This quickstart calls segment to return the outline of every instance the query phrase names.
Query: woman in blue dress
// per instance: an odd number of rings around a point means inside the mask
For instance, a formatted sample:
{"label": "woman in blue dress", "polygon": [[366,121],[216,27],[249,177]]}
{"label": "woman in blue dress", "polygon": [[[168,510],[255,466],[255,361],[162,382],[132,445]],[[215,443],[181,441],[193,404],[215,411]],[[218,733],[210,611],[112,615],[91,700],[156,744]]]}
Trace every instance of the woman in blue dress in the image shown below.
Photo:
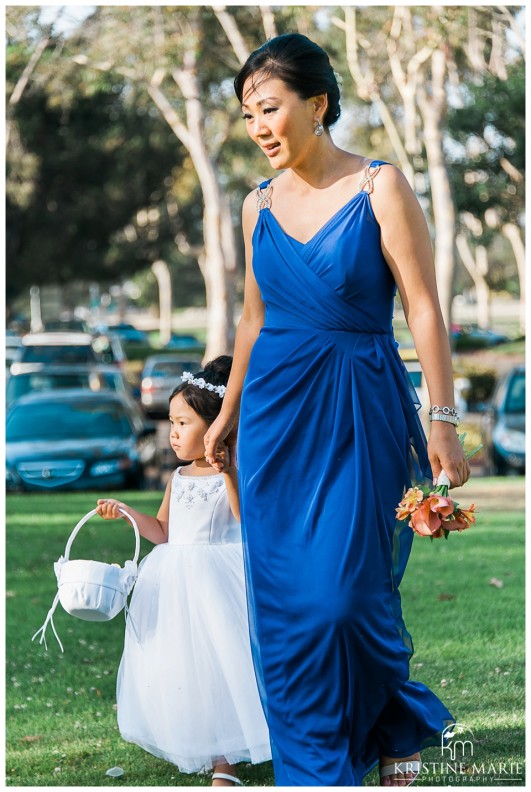
{"label": "woman in blue dress", "polygon": [[438,301],[430,241],[423,213],[403,174],[393,166],[343,151],[334,144],[328,128],[339,116],[339,89],[326,53],[303,35],[289,34],[272,39],[251,55],[234,82],[249,135],[280,175],[264,182],[244,201],[243,218],[247,265],[243,314],[238,326],[232,370],[221,413],[205,437],[205,456],[215,468],[218,441],[236,442],[253,660],[271,737],[276,783],[280,786],[356,786],[378,761],[382,785],[409,786],[420,770],[420,749],[440,743],[454,719],[428,687],[409,679],[409,661],[414,649],[402,618],[398,587],[407,563],[413,532],[395,521],[395,508],[411,481],[435,480],[443,467],[455,487],[466,482],[470,470],[457,436],[455,412],[433,421],[427,445],[392,330],[393,299],[398,287],[433,405],[454,407],[450,348]]}

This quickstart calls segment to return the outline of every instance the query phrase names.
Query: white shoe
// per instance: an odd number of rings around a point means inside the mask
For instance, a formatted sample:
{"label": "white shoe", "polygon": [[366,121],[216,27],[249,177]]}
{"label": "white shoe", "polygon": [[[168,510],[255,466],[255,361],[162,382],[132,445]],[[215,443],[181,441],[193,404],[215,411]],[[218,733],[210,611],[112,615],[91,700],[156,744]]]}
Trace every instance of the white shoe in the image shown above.
{"label": "white shoe", "polygon": [[212,780],[217,779],[222,779],[230,781],[235,785],[243,785],[242,781],[238,778],[234,776],[228,774],[222,773],[214,773],[212,776]]}

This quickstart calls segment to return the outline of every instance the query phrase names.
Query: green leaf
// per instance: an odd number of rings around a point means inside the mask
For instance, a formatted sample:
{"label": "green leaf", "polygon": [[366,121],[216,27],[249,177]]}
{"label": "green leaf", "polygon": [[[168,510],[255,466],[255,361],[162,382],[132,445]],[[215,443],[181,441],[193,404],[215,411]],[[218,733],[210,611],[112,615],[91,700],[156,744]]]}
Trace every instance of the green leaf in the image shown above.
{"label": "green leaf", "polygon": [[483,444],[480,443],[478,446],[471,451],[466,451],[464,446],[466,437],[468,432],[458,433],[458,438],[467,459],[469,459],[477,453],[483,448]]}

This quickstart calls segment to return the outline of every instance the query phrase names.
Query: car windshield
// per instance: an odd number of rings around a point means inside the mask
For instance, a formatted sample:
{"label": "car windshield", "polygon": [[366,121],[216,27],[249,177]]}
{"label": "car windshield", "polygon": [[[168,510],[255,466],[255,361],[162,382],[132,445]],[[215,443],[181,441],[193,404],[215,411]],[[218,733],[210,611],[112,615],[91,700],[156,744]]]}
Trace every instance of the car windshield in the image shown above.
{"label": "car windshield", "polygon": [[507,413],[525,413],[525,375],[523,372],[515,375],[512,379],[508,389],[505,408]]}
{"label": "car windshield", "polygon": [[96,357],[92,348],[88,345],[37,345],[25,347],[22,354],[21,361],[25,363],[34,363],[41,362],[47,364],[57,364],[62,363],[69,364],[83,364],[96,362]]}
{"label": "car windshield", "polygon": [[32,404],[15,405],[8,416],[6,432],[6,438],[8,442],[24,440],[50,440],[104,438],[125,438],[132,432],[129,422],[120,404],[112,403],[97,404],[80,401],[74,404],[62,402],[57,403],[51,402]]}
{"label": "car windshield", "polygon": [[49,374],[44,371],[11,376],[7,382],[6,389],[6,402],[10,403],[30,392],[58,389],[80,388],[98,392],[102,390],[110,390],[115,391],[124,389],[117,386],[117,379],[112,375],[95,371],[85,372],[70,372]]}

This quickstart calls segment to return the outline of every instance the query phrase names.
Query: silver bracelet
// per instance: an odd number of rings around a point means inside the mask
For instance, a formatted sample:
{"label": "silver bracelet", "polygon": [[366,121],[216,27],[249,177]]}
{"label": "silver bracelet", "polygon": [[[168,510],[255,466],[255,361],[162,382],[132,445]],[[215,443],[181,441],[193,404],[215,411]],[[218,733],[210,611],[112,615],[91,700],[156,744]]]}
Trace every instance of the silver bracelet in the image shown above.
{"label": "silver bracelet", "polygon": [[445,414],[440,412],[438,413],[432,413],[430,416],[430,422],[436,421],[440,421],[449,423],[457,427],[460,421],[459,416],[454,416],[449,414]]}
{"label": "silver bracelet", "polygon": [[440,413],[442,413],[445,415],[451,415],[456,418],[460,418],[455,408],[446,406],[433,405],[429,410],[429,415]]}

